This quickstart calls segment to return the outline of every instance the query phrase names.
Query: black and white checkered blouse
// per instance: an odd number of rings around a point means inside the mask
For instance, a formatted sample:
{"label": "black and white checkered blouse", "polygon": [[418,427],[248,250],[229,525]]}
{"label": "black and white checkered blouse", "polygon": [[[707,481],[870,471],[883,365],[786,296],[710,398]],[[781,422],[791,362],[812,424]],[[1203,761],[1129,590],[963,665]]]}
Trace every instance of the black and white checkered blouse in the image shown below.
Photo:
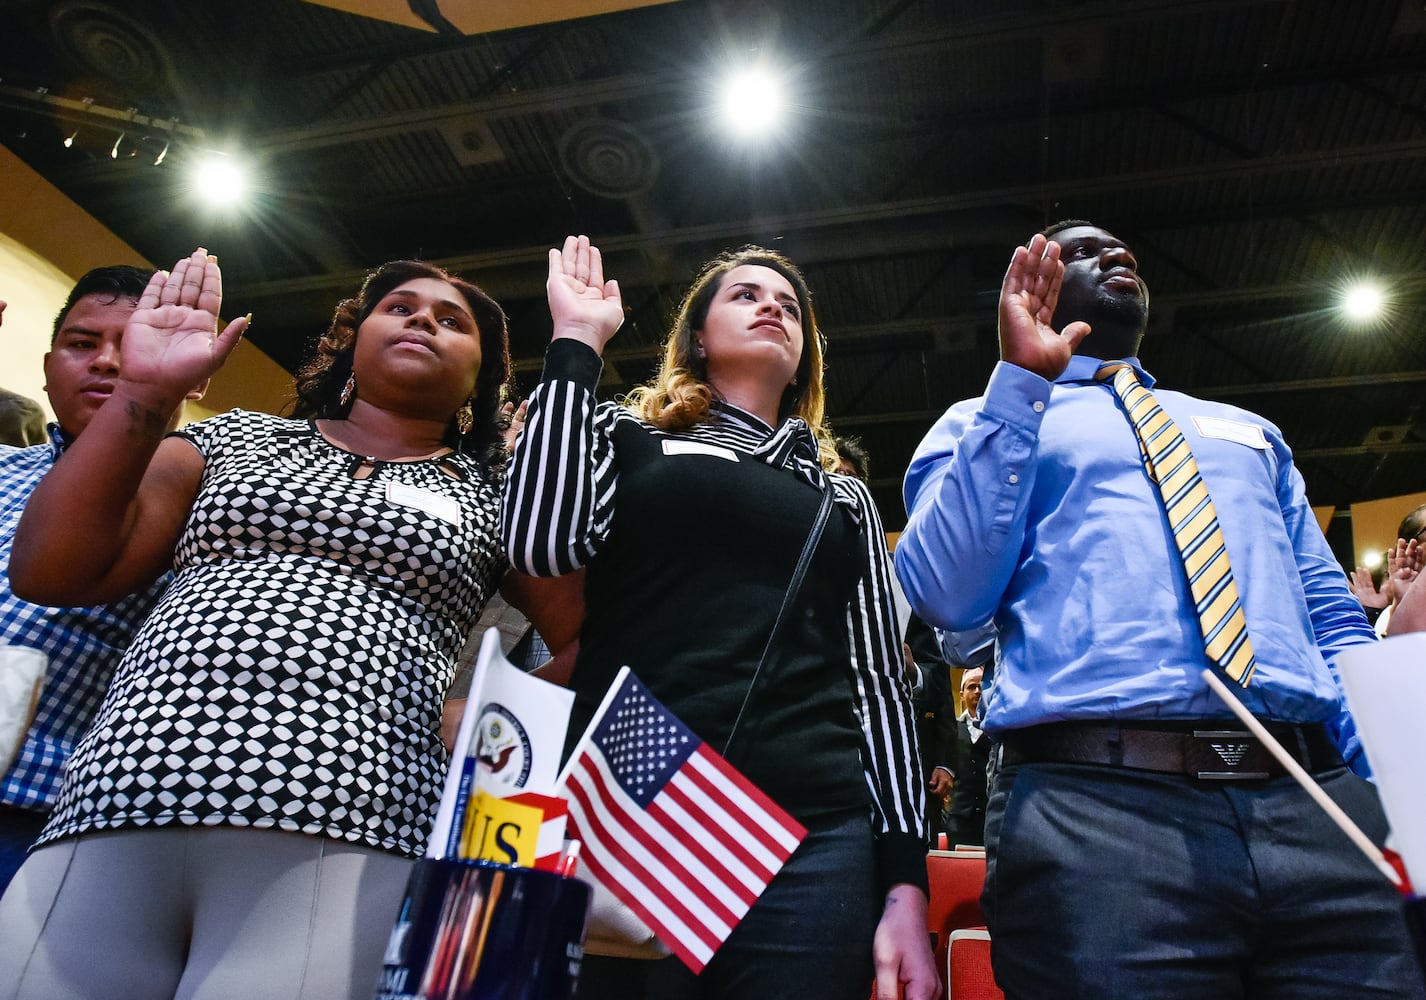
{"label": "black and white checkered blouse", "polygon": [[56,809],[39,843],[91,830],[176,824],[246,826],[317,834],[416,857],[422,851],[447,759],[439,738],[440,713],[457,650],[507,566],[497,535],[500,485],[464,456],[373,464],[331,445],[311,423],[234,410],[182,431],[207,460],[200,489],[175,555],[175,581],[126,654],[93,727],[77,747]]}

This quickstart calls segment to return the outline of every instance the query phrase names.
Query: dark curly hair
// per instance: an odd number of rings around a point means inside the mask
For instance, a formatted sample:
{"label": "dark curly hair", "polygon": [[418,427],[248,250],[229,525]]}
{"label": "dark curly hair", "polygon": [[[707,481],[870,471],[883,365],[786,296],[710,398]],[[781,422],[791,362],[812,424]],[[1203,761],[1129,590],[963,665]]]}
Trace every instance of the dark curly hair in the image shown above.
{"label": "dark curly hair", "polygon": [[385,263],[367,276],[357,296],[338,304],[329,328],[296,376],[292,416],[299,418],[343,419],[351,407],[340,402],[340,395],[352,371],[357,330],[385,296],[407,282],[427,277],[448,283],[462,295],[478,326],[482,356],[473,399],[474,427],[462,436],[453,414],[444,439],[449,447],[472,456],[490,469],[502,465],[506,454],[502,434],[505,424],[499,410],[512,390],[507,319],[501,307],[477,286],[428,262],[404,260]]}

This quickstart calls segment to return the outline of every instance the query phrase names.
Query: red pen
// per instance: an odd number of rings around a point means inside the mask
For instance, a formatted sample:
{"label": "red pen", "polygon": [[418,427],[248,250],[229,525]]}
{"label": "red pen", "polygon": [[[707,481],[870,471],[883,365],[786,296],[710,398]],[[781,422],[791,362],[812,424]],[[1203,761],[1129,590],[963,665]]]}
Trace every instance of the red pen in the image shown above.
{"label": "red pen", "polygon": [[578,839],[573,839],[567,842],[557,870],[559,875],[572,878],[577,867],[581,843]]}

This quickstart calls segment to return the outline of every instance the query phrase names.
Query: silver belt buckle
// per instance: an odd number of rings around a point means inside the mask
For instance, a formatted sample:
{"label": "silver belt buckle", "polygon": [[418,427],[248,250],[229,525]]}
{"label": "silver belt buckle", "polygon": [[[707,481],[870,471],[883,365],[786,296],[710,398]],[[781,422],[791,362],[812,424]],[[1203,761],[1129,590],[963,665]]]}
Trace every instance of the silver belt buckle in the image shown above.
{"label": "silver belt buckle", "polygon": [[1191,734],[1194,739],[1206,742],[1209,753],[1203,754],[1212,760],[1223,763],[1225,770],[1199,770],[1195,776],[1201,780],[1264,780],[1271,777],[1269,772],[1232,770],[1240,764],[1251,747],[1260,742],[1250,732],[1241,730],[1194,730]]}

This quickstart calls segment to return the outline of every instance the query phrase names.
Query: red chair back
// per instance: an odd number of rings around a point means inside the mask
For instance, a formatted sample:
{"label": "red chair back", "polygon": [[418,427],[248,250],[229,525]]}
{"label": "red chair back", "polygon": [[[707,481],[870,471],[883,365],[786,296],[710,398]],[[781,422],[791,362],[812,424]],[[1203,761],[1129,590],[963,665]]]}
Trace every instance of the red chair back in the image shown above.
{"label": "red chair back", "polygon": [[928,929],[935,941],[935,952],[938,969],[945,969],[951,932],[962,928],[983,927],[985,922],[980,909],[980,895],[985,881],[986,863],[984,850],[958,850],[954,851],[930,851],[927,856],[927,862],[930,891],[928,913]]}
{"label": "red chair back", "polygon": [[962,928],[950,932],[947,960],[946,1000],[1004,1000],[1005,995],[995,982],[990,959],[990,935],[984,928],[966,929]]}

